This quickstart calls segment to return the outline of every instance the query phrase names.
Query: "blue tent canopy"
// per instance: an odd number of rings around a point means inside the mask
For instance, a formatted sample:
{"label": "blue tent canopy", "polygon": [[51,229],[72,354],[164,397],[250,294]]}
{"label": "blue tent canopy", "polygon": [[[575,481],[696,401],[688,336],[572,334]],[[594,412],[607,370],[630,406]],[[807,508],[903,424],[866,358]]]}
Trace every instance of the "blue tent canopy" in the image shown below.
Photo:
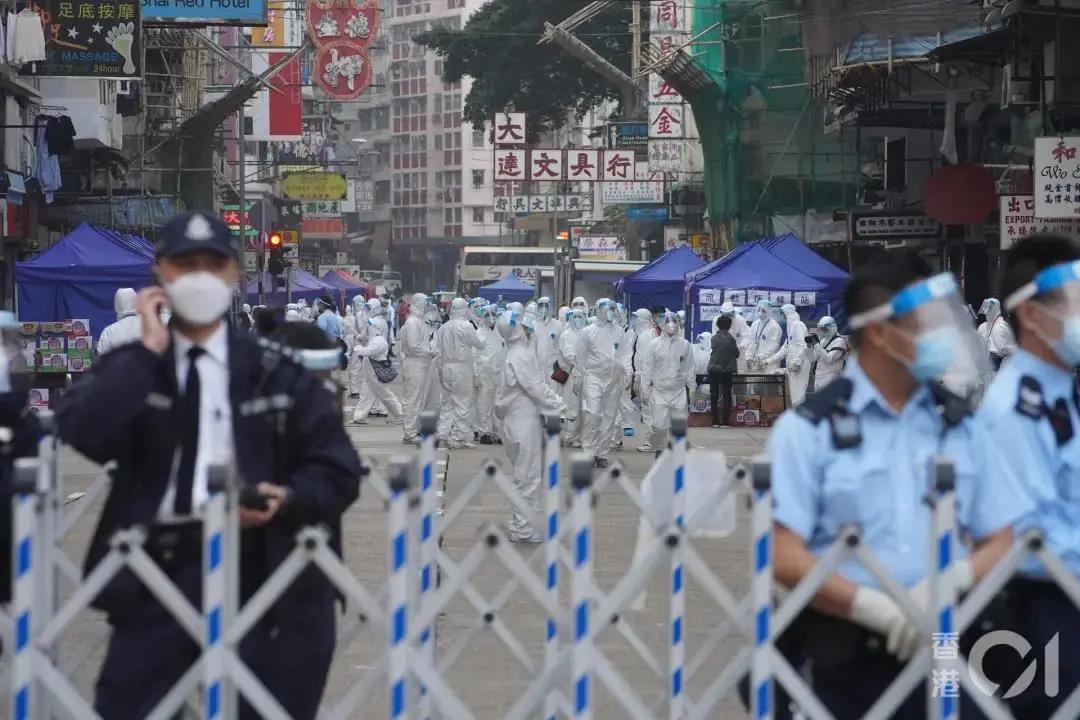
{"label": "blue tent canopy", "polygon": [[53,245],[27,261],[16,263],[17,307],[19,320],[44,322],[83,318],[89,318],[93,335],[96,339],[105,327],[115,321],[114,296],[117,289],[124,287],[139,289],[149,284],[154,252],[150,243],[142,237],[94,226],[84,223]]}
{"label": "blue tent canopy", "polygon": [[[732,290],[746,290],[755,289],[773,291],[802,292],[821,292],[827,289],[825,284],[805,274],[770,252],[762,241],[749,245],[726,264],[719,265],[713,272],[707,275],[697,274],[697,279],[688,283],[690,306],[692,312],[694,333],[711,329],[712,319],[701,320],[700,290],[705,289]],[[806,319],[826,313],[820,303],[813,308],[800,308],[800,314]]]}
{"label": "blue tent canopy", "polygon": [[683,306],[683,296],[686,273],[705,265],[704,261],[688,247],[680,246],[665,253],[640,269],[614,283],[615,295],[623,298],[623,303],[630,309],[661,307],[680,310]]}
{"label": "blue tent canopy", "polygon": [[[338,289],[323,282],[313,275],[297,267],[291,285],[291,296],[294,301],[301,298],[310,301],[325,295],[336,295]],[[264,285],[264,294],[266,305],[285,305],[288,295],[284,281],[280,279],[273,280],[277,286],[271,286],[271,274],[265,270],[263,279]],[[258,296],[258,283],[257,277],[249,282],[247,288],[248,303],[256,304]],[[275,293],[271,295],[271,287],[275,287]]]}
{"label": "blue tent canopy", "polygon": [[843,307],[843,293],[849,279],[849,273],[833,264],[804,244],[796,235],[790,233],[763,241],[769,251],[805,274],[824,283],[827,287],[819,296],[818,305],[829,305],[831,314],[841,327],[846,327],[846,312]]}
{"label": "blue tent canopy", "polygon": [[536,293],[534,288],[512,275],[480,288],[479,295],[490,302],[497,302],[500,297],[506,302],[526,302],[532,299]]}

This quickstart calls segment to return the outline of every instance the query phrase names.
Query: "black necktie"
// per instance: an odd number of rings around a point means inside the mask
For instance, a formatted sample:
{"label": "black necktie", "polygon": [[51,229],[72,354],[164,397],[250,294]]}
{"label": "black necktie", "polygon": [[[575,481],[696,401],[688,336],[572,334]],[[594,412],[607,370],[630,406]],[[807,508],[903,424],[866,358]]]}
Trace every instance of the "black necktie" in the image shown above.
{"label": "black necktie", "polygon": [[176,479],[176,491],[174,503],[174,513],[179,516],[189,515],[192,510],[193,483],[199,436],[200,380],[196,363],[197,359],[206,352],[203,348],[196,346],[188,350],[189,365],[185,389],[180,401],[181,437],[181,456]]}

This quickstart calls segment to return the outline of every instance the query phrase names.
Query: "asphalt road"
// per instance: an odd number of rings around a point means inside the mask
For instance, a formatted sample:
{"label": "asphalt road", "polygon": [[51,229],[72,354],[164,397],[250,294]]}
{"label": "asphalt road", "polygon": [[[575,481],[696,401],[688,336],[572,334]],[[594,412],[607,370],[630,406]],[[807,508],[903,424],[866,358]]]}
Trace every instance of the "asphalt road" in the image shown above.
{"label": "asphalt road", "polygon": [[[542,669],[545,613],[521,588],[493,604],[514,574],[496,559],[488,557],[468,581],[476,594],[458,593],[439,618],[436,630],[437,657],[448,685],[478,719],[501,718]],[[622,613],[619,624],[633,630],[625,635],[610,627],[600,637],[599,650],[655,717],[666,716],[667,564],[662,563],[649,581],[644,610]],[[338,626],[350,636],[339,644],[323,707],[331,708],[366,679],[375,688],[371,697],[345,718],[386,718],[385,676],[369,675],[384,669],[382,653],[386,641],[372,628],[356,623],[352,608]],[[594,575],[600,592],[608,592],[631,568],[639,511],[613,483],[598,496],[595,511]],[[387,515],[382,497],[367,486],[344,520],[345,561],[358,580],[377,594],[384,592],[387,573]],[[688,579],[685,630],[688,662],[709,645],[699,671],[688,677],[688,697],[697,698],[747,640],[732,634],[714,644],[710,637],[724,624],[725,613],[692,576]],[[477,542],[480,528],[507,522],[510,502],[493,483],[485,482],[452,526],[441,528],[444,553],[457,565]],[[99,615],[86,611],[65,635],[57,656],[84,697],[90,697],[109,628]],[[100,471],[67,449],[60,459],[68,511],[79,509],[83,514],[65,540],[64,549],[75,564],[80,566],[101,502],[82,495]],[[745,594],[749,575],[748,511],[740,501],[736,533],[724,539],[695,541],[695,545],[713,572],[737,597]],[[438,482],[445,508],[463,493],[487,459],[507,462],[500,445],[439,452]],[[373,418],[368,425],[347,427],[358,449],[380,470],[392,456],[416,451],[401,442],[401,428]],[[730,462],[748,459],[762,450],[767,433],[762,429],[690,429],[693,446],[724,450]],[[651,465],[652,455],[633,452],[639,436],[626,439],[627,448],[612,455],[637,484]],[[594,707],[599,718],[630,717],[598,679]],[[746,717],[736,701],[730,697],[710,715],[719,718]],[[523,568],[539,546],[512,545]],[[563,569],[563,606],[569,605],[569,573]],[[543,577],[541,561],[531,565],[539,580]],[[564,475],[572,450],[564,450]],[[494,622],[484,624],[483,615],[489,611]],[[648,660],[641,657],[639,649],[647,649]],[[71,592],[65,583],[62,596]]]}

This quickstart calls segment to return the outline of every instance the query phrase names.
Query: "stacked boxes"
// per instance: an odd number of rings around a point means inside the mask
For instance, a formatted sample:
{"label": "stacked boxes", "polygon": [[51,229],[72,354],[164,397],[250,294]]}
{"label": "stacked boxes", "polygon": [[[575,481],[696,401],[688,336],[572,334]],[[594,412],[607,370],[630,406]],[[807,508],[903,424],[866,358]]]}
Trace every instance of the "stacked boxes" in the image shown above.
{"label": "stacked boxes", "polygon": [[21,341],[27,366],[43,373],[56,373],[83,372],[89,370],[93,361],[93,345],[88,319],[77,319],[61,322],[21,323]]}
{"label": "stacked boxes", "polygon": [[93,342],[90,332],[90,324],[88,319],[74,319],[68,324],[67,336],[68,372],[84,372],[89,370],[93,363]]}

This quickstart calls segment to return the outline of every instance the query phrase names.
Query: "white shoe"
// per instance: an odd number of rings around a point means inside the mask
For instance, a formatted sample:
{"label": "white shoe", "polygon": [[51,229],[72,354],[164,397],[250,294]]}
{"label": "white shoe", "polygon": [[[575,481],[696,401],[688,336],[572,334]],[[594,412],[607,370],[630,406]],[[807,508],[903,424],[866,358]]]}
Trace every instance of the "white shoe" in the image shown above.
{"label": "white shoe", "polygon": [[636,451],[644,453],[649,453],[654,452],[654,450],[650,443],[646,442],[636,448]]}

